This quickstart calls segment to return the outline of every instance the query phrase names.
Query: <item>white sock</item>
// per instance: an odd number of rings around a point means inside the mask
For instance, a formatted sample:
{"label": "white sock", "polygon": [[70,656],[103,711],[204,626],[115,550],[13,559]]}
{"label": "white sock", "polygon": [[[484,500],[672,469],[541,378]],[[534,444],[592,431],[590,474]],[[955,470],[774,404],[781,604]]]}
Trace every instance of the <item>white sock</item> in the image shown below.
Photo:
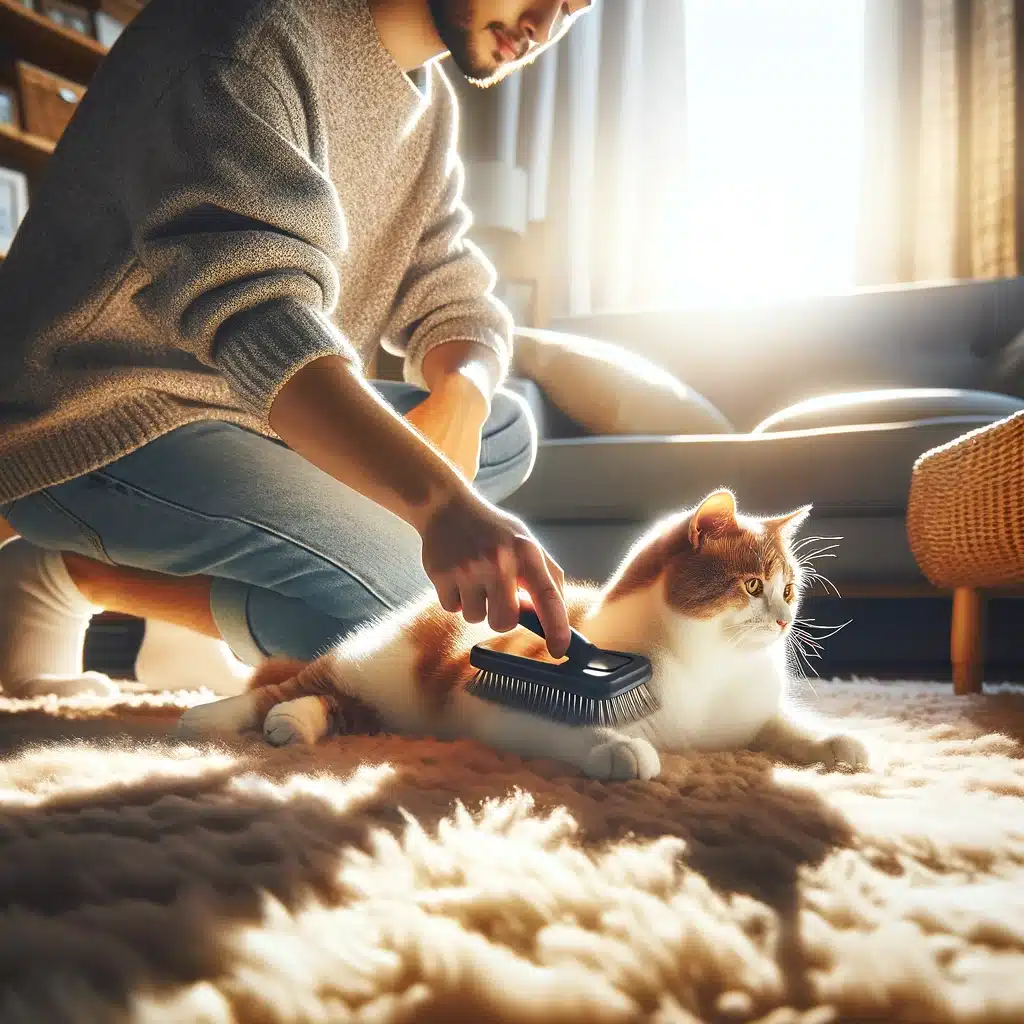
{"label": "white sock", "polygon": [[0,684],[7,697],[28,698],[51,694],[61,697],[84,693],[108,695],[117,689],[107,677],[99,673],[83,671],[83,651],[86,630],[92,615],[100,611],[83,596],[69,574],[60,553],[38,548],[22,538],[16,538],[0,545]]}
{"label": "white sock", "polygon": [[135,663],[136,679],[150,691],[208,688],[222,697],[244,693],[253,669],[236,658],[226,643],[171,623],[147,618],[143,638]]}

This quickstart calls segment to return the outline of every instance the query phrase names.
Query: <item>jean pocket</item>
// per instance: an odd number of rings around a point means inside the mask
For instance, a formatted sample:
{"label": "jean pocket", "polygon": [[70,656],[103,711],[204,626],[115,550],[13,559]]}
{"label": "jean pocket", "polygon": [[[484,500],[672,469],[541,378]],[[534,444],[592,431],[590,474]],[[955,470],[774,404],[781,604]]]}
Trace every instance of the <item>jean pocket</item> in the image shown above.
{"label": "jean pocket", "polygon": [[3,514],[9,523],[22,537],[38,546],[53,550],[73,552],[110,564],[114,564],[105,549],[101,538],[97,532],[62,503],[48,489],[27,496],[9,504]]}

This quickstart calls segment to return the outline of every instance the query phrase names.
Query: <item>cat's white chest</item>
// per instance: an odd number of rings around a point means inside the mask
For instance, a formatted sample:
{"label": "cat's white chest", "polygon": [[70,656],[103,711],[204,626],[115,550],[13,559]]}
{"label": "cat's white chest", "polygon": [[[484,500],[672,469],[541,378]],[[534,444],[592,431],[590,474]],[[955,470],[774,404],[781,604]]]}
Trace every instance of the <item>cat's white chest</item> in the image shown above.
{"label": "cat's white chest", "polygon": [[713,661],[660,658],[655,661],[655,684],[661,700],[661,709],[643,723],[641,731],[658,749],[679,751],[696,750],[705,751],[741,749],[747,746],[779,709],[784,683],[775,660],[766,651],[751,655],[738,655]]}

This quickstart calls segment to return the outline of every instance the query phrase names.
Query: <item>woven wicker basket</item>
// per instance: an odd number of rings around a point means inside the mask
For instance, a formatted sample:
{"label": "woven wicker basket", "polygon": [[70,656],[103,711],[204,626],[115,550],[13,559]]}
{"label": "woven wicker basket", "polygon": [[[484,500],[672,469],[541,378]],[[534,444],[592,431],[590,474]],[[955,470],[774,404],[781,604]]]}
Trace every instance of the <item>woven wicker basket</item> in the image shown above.
{"label": "woven wicker basket", "polygon": [[1024,411],[997,423],[975,430],[921,456],[914,467],[908,506],[908,530],[910,546],[924,575],[936,586],[944,588],[992,588],[1024,584]]}

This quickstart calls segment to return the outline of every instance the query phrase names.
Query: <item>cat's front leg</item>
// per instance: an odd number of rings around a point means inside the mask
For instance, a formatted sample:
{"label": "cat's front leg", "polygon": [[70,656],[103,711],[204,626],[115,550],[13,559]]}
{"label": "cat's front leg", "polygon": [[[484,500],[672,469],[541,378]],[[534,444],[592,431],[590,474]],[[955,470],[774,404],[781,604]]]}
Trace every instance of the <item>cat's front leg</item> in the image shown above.
{"label": "cat's front leg", "polygon": [[458,733],[478,740],[486,745],[527,758],[549,758],[569,763],[592,778],[619,781],[655,778],[660,772],[660,758],[654,747],[643,737],[630,737],[611,729],[585,726],[570,726],[480,699],[463,692],[455,698],[451,710]]}
{"label": "cat's front leg", "polygon": [[822,764],[830,772],[843,764],[856,771],[867,770],[870,766],[870,755],[867,747],[860,739],[850,734],[820,732],[780,710],[761,730],[750,745],[752,749],[778,756],[785,760],[798,765]]}

